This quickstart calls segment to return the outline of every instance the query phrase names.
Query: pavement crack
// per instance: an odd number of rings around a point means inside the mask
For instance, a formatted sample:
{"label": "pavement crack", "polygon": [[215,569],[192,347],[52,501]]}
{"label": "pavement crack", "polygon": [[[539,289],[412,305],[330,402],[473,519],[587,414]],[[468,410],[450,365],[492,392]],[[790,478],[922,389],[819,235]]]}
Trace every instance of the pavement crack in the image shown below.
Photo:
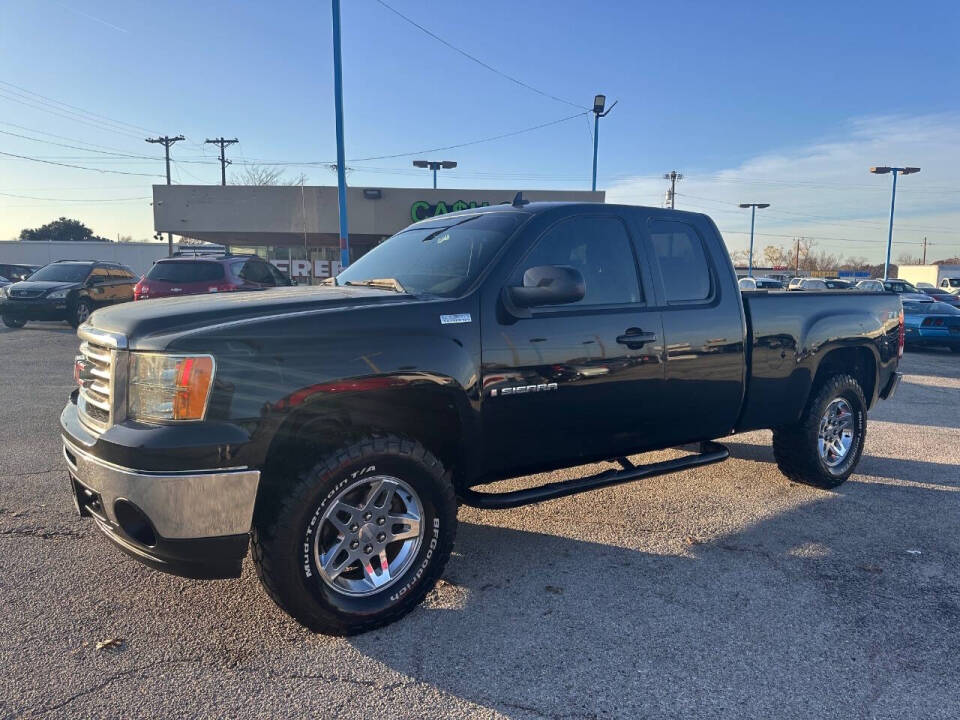
{"label": "pavement crack", "polygon": [[114,673],[105,677],[101,681],[94,685],[78,692],[56,703],[28,711],[26,714],[38,716],[46,714],[64,707],[79,699],[99,691],[119,680],[162,665],[170,665],[200,663],[200,658],[189,658],[187,659],[174,659],[157,661]]}
{"label": "pavement crack", "polygon": [[8,478],[14,478],[32,476],[47,474],[62,471],[62,467],[53,467],[55,468],[33,471],[28,471],[17,473],[0,473],[0,476]]}
{"label": "pavement crack", "polygon": [[50,539],[62,537],[79,538],[86,536],[73,530],[63,529],[49,529],[33,527],[22,527],[18,528],[0,529],[0,536],[16,536],[35,537],[43,539]]}

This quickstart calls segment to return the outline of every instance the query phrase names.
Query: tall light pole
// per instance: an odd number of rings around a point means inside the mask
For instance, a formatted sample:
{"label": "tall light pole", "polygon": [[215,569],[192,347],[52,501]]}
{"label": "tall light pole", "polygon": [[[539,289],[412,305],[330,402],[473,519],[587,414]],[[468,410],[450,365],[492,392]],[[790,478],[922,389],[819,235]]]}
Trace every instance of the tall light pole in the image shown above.
{"label": "tall light pole", "polygon": [[769,207],[770,203],[740,203],[739,208],[751,208],[751,222],[748,267],[748,276],[752,277],[753,261],[754,235],[755,219],[755,212],[757,208],[763,209]]}
{"label": "tall light pole", "polygon": [[449,169],[456,168],[458,163],[454,161],[438,161],[414,160],[413,163],[414,167],[429,169],[433,171],[433,189],[437,189],[437,171],[440,169]]}
{"label": "tall light pole", "polygon": [[594,141],[593,158],[592,183],[592,191],[596,191],[597,166],[598,162],[598,141],[599,119],[609,114],[618,101],[614,101],[610,108],[604,111],[606,99],[605,95],[599,94],[595,96],[592,112],[595,114],[595,124],[593,136]]}
{"label": "tall light pole", "polygon": [[333,34],[335,103],[337,156],[338,192],[339,236],[341,259],[341,269],[347,268],[350,262],[346,190],[346,169],[344,143],[342,84],[341,55],[340,10],[340,0],[332,0]]}
{"label": "tall light pole", "polygon": [[879,166],[870,168],[870,172],[874,174],[883,174],[892,173],[893,177],[890,216],[886,257],[884,268],[884,280],[888,280],[892,246],[892,237],[897,179],[898,174],[906,175],[920,172],[920,168],[916,167],[895,167]]}

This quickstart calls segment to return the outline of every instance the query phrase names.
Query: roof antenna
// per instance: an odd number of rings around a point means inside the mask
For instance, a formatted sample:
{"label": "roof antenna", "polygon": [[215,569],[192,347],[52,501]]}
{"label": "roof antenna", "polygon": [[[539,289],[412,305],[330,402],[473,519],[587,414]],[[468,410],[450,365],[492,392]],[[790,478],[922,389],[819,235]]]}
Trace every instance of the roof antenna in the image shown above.
{"label": "roof antenna", "polygon": [[530,202],[522,197],[522,191],[519,191],[515,196],[512,202],[512,206],[517,207],[522,207]]}

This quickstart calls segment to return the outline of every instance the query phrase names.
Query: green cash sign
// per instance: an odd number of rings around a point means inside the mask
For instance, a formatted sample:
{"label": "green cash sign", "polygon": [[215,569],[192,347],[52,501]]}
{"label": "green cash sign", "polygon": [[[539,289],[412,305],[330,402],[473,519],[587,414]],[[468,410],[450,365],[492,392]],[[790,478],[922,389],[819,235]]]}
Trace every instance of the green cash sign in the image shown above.
{"label": "green cash sign", "polygon": [[489,206],[490,202],[482,202],[458,200],[450,204],[440,201],[433,205],[425,201],[417,201],[412,204],[410,214],[412,221],[416,222],[424,219],[462,210],[473,208]]}

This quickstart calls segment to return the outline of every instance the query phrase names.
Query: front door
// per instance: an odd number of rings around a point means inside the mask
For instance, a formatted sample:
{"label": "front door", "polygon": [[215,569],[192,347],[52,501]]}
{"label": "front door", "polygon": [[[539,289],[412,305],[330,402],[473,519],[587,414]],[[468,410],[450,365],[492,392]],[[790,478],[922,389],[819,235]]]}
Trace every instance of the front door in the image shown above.
{"label": "front door", "polygon": [[585,278],[585,297],[576,303],[531,309],[530,317],[516,318],[493,312],[484,314],[483,343],[482,413],[488,473],[508,476],[524,469],[571,464],[628,453],[640,447],[657,422],[659,397],[663,381],[661,312],[648,307],[631,237],[623,220],[611,210],[598,210],[589,214],[564,218],[543,232],[513,271],[507,284],[518,287],[527,268],[545,265],[574,266]]}

